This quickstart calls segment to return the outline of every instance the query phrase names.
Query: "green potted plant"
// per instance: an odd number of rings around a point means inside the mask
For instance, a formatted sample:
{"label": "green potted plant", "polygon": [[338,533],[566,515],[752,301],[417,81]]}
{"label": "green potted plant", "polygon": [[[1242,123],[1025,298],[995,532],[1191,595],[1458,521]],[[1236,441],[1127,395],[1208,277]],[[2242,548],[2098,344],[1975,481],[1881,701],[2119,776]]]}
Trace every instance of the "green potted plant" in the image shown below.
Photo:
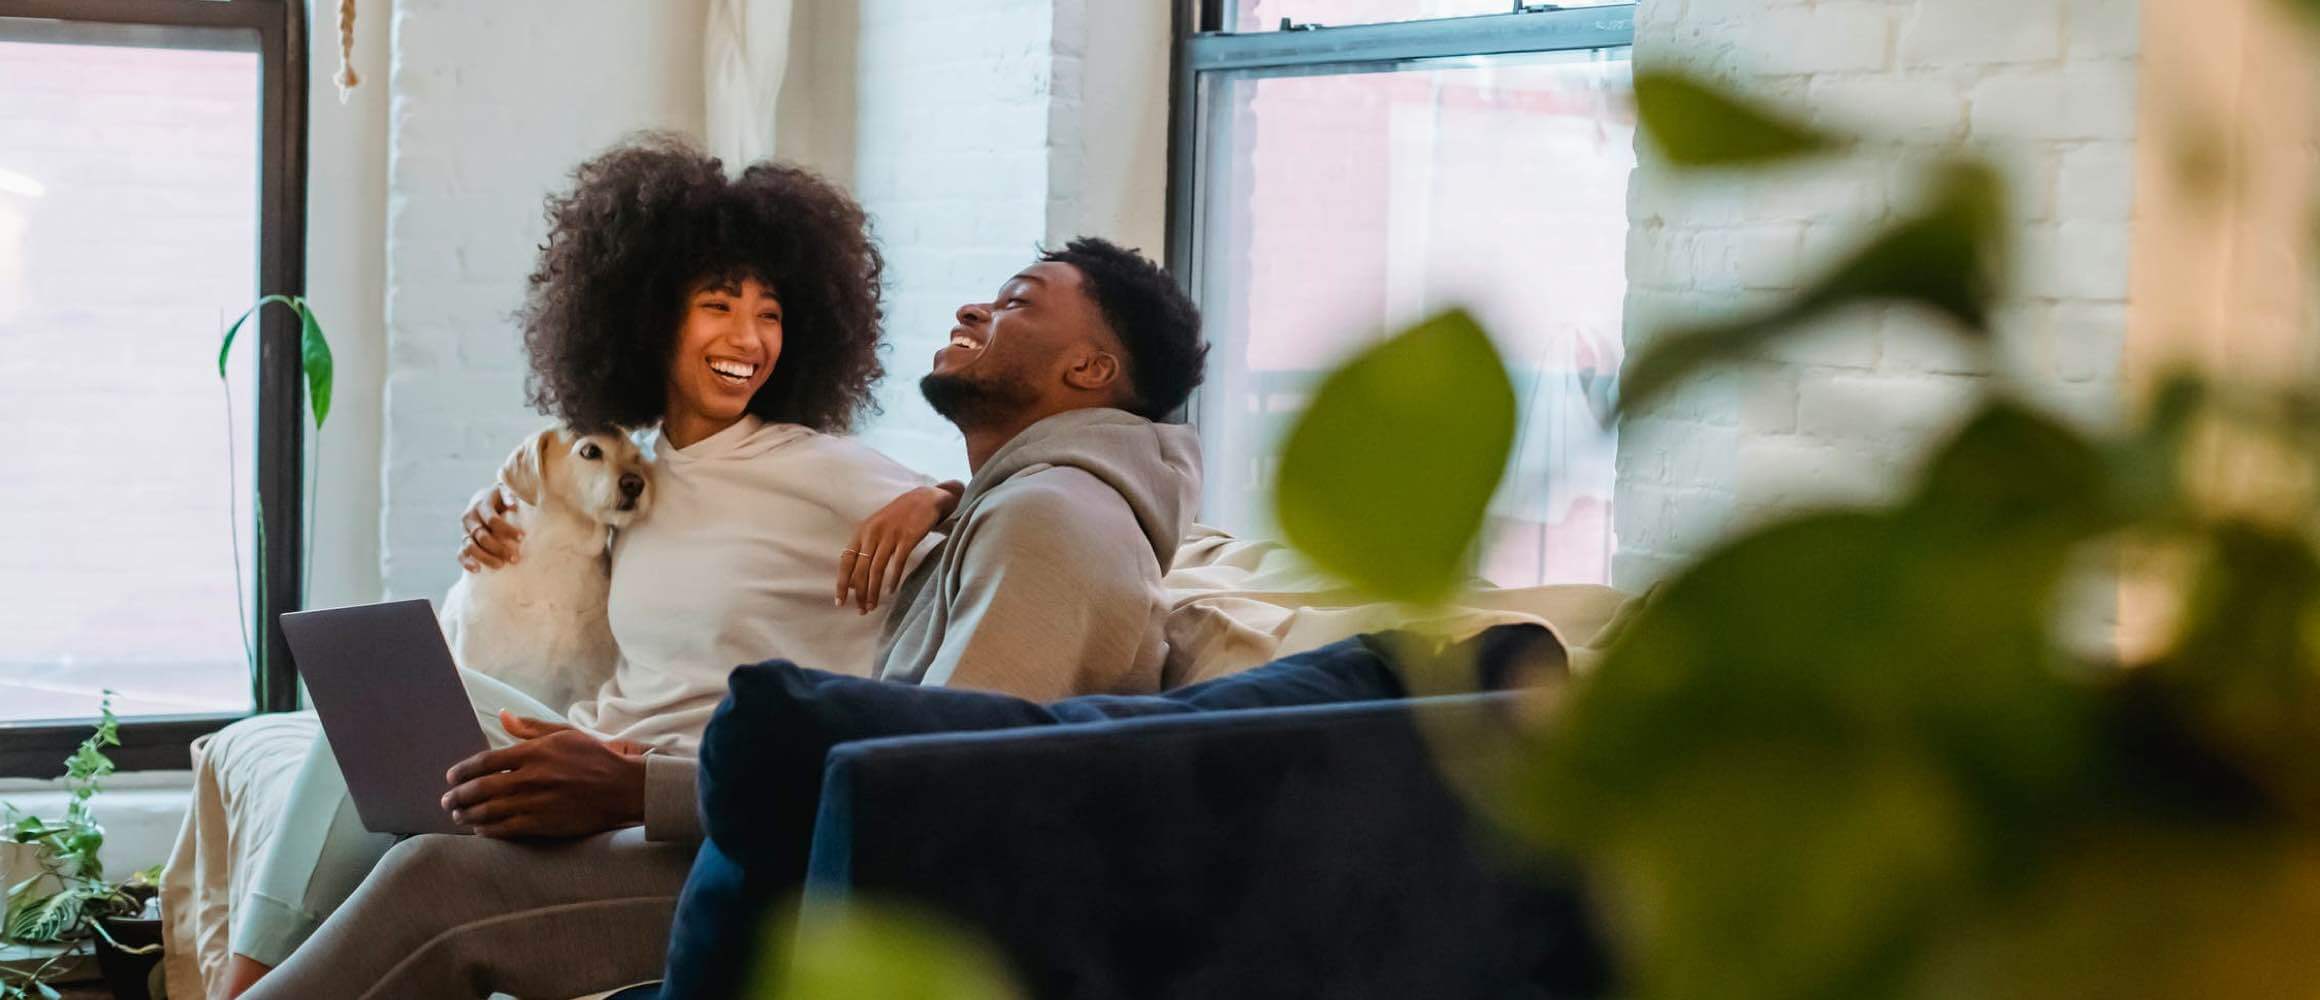
{"label": "green potted plant", "polygon": [[[217,373],[225,401],[227,417],[228,482],[234,485],[229,497],[240,495],[235,447],[232,384],[228,377],[231,351],[243,326],[269,304],[291,309],[299,321],[300,366],[306,382],[306,400],[317,436],[327,418],[333,398],[335,362],[326,334],[311,304],[301,297],[281,294],[264,295],[221,332],[217,357]],[[251,617],[240,603],[248,593],[262,607],[267,605],[268,583],[265,573],[267,542],[264,532],[265,513],[261,497],[256,510],[255,565],[255,588],[244,588],[241,558],[239,507],[229,502],[229,534],[232,544],[238,617],[242,627],[246,660],[254,676],[261,672],[262,637],[254,641],[249,629]],[[315,522],[314,504],[319,485],[320,447],[317,439],[305,468],[306,477],[304,522],[310,538]],[[303,582],[311,584],[314,546],[306,548],[306,571],[300,575]],[[302,589],[299,595],[301,606],[305,595]]]}
{"label": "green potted plant", "polygon": [[[2080,424],[2052,408],[1999,346],[2012,234],[2001,172],[1969,151],[1947,150],[1921,164],[1922,194],[1792,294],[1763,307],[1656,331],[1623,365],[1619,414],[1644,413],[1685,385],[1733,372],[1854,305],[1904,305],[1931,319],[1918,332],[1980,357],[1987,377],[1955,429],[1929,449],[1898,499],[1781,512],[1733,532],[1660,583],[1602,659],[1510,725],[1493,758],[1444,756],[1481,811],[1584,878],[1625,998],[2306,996],[2320,975],[2320,581],[2320,383],[2287,371],[2261,381],[2182,369],[2155,380],[2123,425]],[[1320,566],[1370,593],[1422,607],[1456,594],[1506,460],[1516,412],[1506,367],[1473,319],[1451,311],[1379,344],[1326,379],[1284,445],[1275,500],[1284,536]],[[1672,170],[1750,171],[1881,146],[1670,71],[1635,77],[1639,128]],[[2073,596],[2114,594],[2129,583],[2167,608],[2148,644],[2072,641]]]}
{"label": "green potted plant", "polygon": [[70,972],[80,957],[93,947],[116,998],[149,997],[147,982],[161,949],[158,915],[147,915],[156,894],[159,866],[144,870],[119,883],[106,879],[100,855],[106,834],[93,815],[90,804],[115,766],[104,750],[120,743],[108,691],[95,729],[67,760],[67,803],[61,818],[48,819],[0,802],[0,870],[7,873],[4,908],[0,908],[0,938],[12,943],[55,948],[47,957],[28,967],[0,972],[0,1000],[54,999],[58,995],[50,983]]}

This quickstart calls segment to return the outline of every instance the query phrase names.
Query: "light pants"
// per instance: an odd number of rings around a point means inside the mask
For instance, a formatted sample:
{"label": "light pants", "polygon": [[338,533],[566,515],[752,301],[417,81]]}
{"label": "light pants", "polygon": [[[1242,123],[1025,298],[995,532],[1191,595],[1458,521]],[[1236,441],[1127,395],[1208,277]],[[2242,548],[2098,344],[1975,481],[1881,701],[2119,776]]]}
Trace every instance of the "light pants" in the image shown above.
{"label": "light pants", "polygon": [[643,829],[631,827],[577,840],[527,842],[442,834],[414,836],[393,847],[362,886],[296,953],[257,984],[242,1000],[479,1000],[497,993],[537,1000],[562,1000],[660,978],[666,960],[673,916],[698,845],[646,841]]}
{"label": "light pants", "polygon": [[[231,950],[273,967],[281,965],[359,886],[399,838],[393,835],[372,833],[362,826],[326,735],[320,735],[304,761],[279,821],[280,827],[236,915]],[[496,749],[514,744],[497,716],[502,709],[523,717],[562,722],[563,715],[509,685],[477,672],[459,671],[488,744]]]}

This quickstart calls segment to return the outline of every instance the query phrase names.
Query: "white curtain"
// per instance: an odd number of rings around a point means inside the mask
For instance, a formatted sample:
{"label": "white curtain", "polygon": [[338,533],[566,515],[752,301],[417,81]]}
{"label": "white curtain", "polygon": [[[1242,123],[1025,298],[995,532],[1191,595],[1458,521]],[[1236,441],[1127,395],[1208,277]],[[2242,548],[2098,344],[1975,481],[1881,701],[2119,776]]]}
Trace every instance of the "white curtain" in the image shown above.
{"label": "white curtain", "polygon": [[709,0],[703,62],[706,93],[706,139],[709,150],[734,170],[774,154],[775,148],[776,105],[786,67],[794,0]]}

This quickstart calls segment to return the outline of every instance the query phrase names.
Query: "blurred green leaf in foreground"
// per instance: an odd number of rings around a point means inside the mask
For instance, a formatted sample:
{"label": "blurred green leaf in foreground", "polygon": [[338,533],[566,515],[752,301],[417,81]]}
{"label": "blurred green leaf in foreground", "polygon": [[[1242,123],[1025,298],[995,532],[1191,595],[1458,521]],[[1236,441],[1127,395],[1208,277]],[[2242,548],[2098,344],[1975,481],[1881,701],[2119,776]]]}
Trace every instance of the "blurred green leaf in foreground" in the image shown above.
{"label": "blurred green leaf in foreground", "polygon": [[1461,584],[1515,436],[1516,400],[1512,383],[1494,344],[1469,315],[1455,310],[1429,319],[1358,355],[1327,377],[1285,443],[1275,501],[1277,518],[1285,537],[1321,567],[1374,594],[1400,601],[1425,604],[1445,597]]}
{"label": "blurred green leaf in foreground", "polygon": [[[1894,502],[1771,517],[1719,545],[1661,586],[1595,670],[1574,679],[1530,730],[1512,735],[1484,811],[1585,872],[1619,953],[1624,994],[1640,998],[2312,996],[2320,986],[2320,699],[2320,410],[2311,386],[2221,386],[2193,373],[2168,378],[2124,430],[2096,432],[2054,417],[2017,391],[2003,366]],[[1390,342],[1334,375],[1289,441],[1277,489],[1284,530],[1318,562],[1381,594],[1425,600],[1451,588],[1505,454],[1494,431],[1505,376],[1465,319]],[[1738,319],[1663,333],[1627,366],[1622,411],[1638,413],[1683,383],[1857,302],[1910,302],[1947,318],[1948,334],[1987,354],[2006,261],[2004,187],[1987,164],[1953,160],[1933,167],[1922,209],[1889,224],[1782,304]],[[1655,74],[1638,80],[1644,130],[1680,164],[1773,163],[1827,144],[1702,82]],[[2152,577],[2177,605],[2171,629],[2135,659],[2087,656],[2061,638],[2061,610],[2090,563]],[[2250,469],[2306,487],[2272,509],[2216,501]],[[2161,575],[2120,558],[2129,549],[2170,552]],[[2252,447],[2260,462],[2217,463],[2217,441]]]}
{"label": "blurred green leaf in foreground", "polygon": [[1838,138],[1688,76],[1662,71],[1637,72],[1633,83],[1640,125],[1655,147],[1672,163],[1695,168],[1756,166],[1824,152],[1841,144]]}
{"label": "blurred green leaf in foreground", "polygon": [[808,900],[795,920],[782,922],[749,996],[770,1000],[1018,1000],[1025,996],[1014,987],[995,950],[978,936],[936,916],[905,906],[852,899]]}
{"label": "blurred green leaf in foreground", "polygon": [[1849,305],[1896,303],[1922,305],[1953,321],[1949,333],[1962,338],[1970,350],[1986,351],[1990,311],[2007,256],[2003,185],[1991,167],[1974,162],[1955,162],[1939,168],[1923,210],[1892,223],[1785,301],[1760,312],[1690,327],[1655,332],[1646,349],[1624,366],[1620,407],[1629,413],[1646,407],[1673,386],[1708,365],[1745,359],[1785,336],[1803,333],[1809,323]]}

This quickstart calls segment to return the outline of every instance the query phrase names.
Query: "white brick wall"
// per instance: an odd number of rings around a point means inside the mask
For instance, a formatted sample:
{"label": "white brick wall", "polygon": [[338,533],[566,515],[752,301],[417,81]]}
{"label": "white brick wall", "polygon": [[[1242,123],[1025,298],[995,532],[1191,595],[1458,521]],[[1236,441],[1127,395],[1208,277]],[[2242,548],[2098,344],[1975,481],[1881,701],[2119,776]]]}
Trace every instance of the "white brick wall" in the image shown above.
{"label": "white brick wall", "polygon": [[381,559],[387,597],[439,596],[453,579],[457,513],[523,435],[545,422],[523,403],[520,337],[512,321],[543,232],[541,201],[582,160],[636,129],[671,129],[698,135],[703,123],[701,60],[704,0],[491,0],[400,0],[395,4],[388,181],[387,371],[384,390]]}
{"label": "white brick wall", "polygon": [[[2073,412],[2099,418],[2118,402],[2127,298],[2139,12],[2137,0],[1640,0],[1637,67],[1680,67],[1713,75],[1827,125],[1864,128],[1879,142],[1846,160],[1769,175],[1685,181],[1645,156],[1632,186],[1627,332],[1631,355],[1663,324],[1748,309],[1797,284],[1884,218],[1909,207],[1923,161],[1960,143],[1993,155],[2013,180],[2020,274],[2000,319],[2007,350],[2053,400]],[[1951,425],[1985,373],[1961,352],[1927,336],[1927,318],[1909,309],[1858,309],[1825,321],[1823,331],[1768,352],[1766,360],[1683,393],[1623,428],[1615,512],[1619,541],[1614,582],[1637,587],[1699,553],[1729,527],[1772,511],[1887,495],[1926,440]]]}
{"label": "white brick wall", "polygon": [[[956,431],[927,407],[916,388],[964,302],[988,300],[1000,282],[1030,261],[1037,246],[1084,233],[1106,235],[1160,256],[1165,191],[1168,22],[1164,6],[1114,11],[1091,23],[1087,0],[966,0],[938,5],[912,0],[860,0],[854,31],[854,188],[871,217],[888,262],[888,377],[878,396],[885,412],[865,427],[864,439],[906,464],[940,477],[965,477],[965,457]],[[844,37],[824,37],[823,44],[849,44]]]}
{"label": "white brick wall", "polygon": [[[1045,241],[1088,230],[1119,236],[1158,255],[1163,224],[1168,20],[1163,6],[1090,23],[1085,0],[800,0],[776,156],[799,159],[851,187],[868,210],[889,263],[886,413],[865,427],[866,440],[935,476],[964,476],[964,457],[955,432],[927,409],[915,388],[962,302],[986,298]],[[564,0],[402,0],[397,6],[388,205],[388,329],[381,558],[388,596],[436,595],[451,582],[456,513],[522,433],[542,422],[522,404],[520,340],[511,321],[542,230],[540,202],[579,161],[635,128],[701,129],[700,34],[704,1]]]}
{"label": "white brick wall", "polygon": [[338,61],[335,7],[326,0],[307,0],[313,22],[307,192],[307,296],[330,333],[336,364],[333,411],[318,443],[322,450],[309,544],[314,547],[308,605],[323,607],[377,601],[380,594],[381,397],[386,359],[384,308],[389,35],[392,14],[387,4],[363,5],[358,14],[354,65],[363,81],[342,104],[332,81]]}
{"label": "white brick wall", "polygon": [[987,299],[1048,234],[1050,99],[1055,85],[1054,8],[1079,0],[969,0],[932,6],[915,0],[861,0],[856,43],[855,191],[870,214],[889,266],[887,325],[889,375],[878,396],[886,414],[865,431],[865,440],[906,464],[940,477],[964,477],[964,457],[955,432],[926,406],[915,388],[963,302]]}

